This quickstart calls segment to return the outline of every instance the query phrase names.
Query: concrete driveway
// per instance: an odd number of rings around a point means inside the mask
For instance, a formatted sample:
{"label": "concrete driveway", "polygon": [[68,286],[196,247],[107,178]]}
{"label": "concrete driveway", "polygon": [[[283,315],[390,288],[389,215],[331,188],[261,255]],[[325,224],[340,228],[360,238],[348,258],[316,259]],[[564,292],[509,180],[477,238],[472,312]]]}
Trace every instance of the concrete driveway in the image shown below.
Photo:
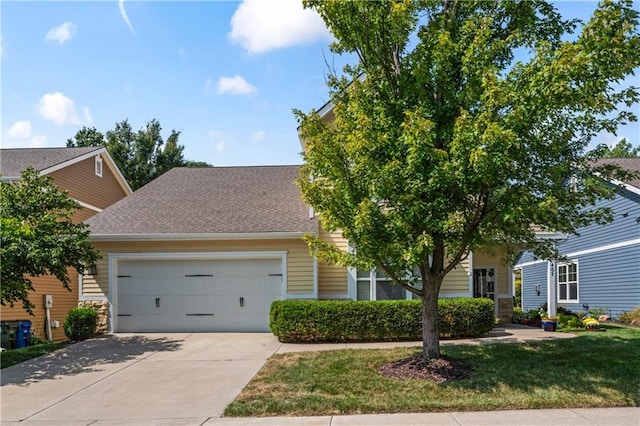
{"label": "concrete driveway", "polygon": [[99,424],[126,424],[136,419],[149,424],[200,424],[212,417],[220,417],[226,405],[232,401],[266,361],[281,345],[273,335],[265,333],[201,334],[184,333],[180,334],[148,334],[144,335],[120,334],[93,339],[75,344],[54,353],[1,370],[1,423],[18,422],[74,425]]}

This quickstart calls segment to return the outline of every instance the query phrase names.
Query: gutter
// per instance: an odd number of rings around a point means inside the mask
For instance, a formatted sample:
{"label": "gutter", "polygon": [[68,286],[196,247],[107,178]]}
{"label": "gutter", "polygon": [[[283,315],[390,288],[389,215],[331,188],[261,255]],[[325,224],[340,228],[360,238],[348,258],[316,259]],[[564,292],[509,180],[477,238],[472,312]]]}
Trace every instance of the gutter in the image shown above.
{"label": "gutter", "polygon": [[294,239],[300,239],[309,232],[265,232],[261,233],[186,233],[164,234],[90,234],[90,241],[191,241],[214,240],[271,240]]}

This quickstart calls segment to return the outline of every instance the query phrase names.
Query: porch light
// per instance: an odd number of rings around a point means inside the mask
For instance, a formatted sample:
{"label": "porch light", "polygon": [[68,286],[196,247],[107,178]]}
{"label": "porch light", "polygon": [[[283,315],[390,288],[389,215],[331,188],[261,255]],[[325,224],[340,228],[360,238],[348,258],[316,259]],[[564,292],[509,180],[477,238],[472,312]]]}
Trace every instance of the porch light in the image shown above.
{"label": "porch light", "polygon": [[89,275],[96,276],[97,274],[97,266],[95,263],[91,263],[85,267],[85,273]]}

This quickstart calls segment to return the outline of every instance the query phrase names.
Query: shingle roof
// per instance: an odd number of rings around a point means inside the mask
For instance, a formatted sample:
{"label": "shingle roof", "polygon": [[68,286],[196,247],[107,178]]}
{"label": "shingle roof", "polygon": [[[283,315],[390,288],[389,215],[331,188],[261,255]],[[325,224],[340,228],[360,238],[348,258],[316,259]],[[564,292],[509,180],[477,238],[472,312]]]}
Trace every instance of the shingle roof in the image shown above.
{"label": "shingle roof", "polygon": [[309,219],[309,209],[302,200],[295,181],[299,174],[299,166],[258,166],[252,167],[175,168],[161,176],[87,221],[93,235],[127,235],[192,234],[297,232],[315,232],[317,228],[316,220]]}
{"label": "shingle roof", "polygon": [[30,166],[40,171],[53,167],[94,151],[103,149],[103,147],[86,147],[74,148],[59,147],[55,148],[22,148],[0,149],[0,173],[3,178],[15,178],[20,176],[21,172]]}
{"label": "shingle roof", "polygon": [[621,168],[630,172],[636,173],[635,177],[624,182],[639,189],[640,189],[640,157],[631,157],[629,158],[610,158],[602,159],[598,160],[597,164],[615,164],[621,167]]}

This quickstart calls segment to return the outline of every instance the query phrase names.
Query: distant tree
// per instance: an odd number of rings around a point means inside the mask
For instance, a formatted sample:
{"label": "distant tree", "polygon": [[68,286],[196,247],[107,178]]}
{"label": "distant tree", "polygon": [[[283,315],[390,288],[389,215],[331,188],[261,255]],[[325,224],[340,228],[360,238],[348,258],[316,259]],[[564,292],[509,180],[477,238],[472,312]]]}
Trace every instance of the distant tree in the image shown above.
{"label": "distant tree", "polygon": [[608,158],[631,158],[640,156],[640,146],[634,147],[624,137],[616,145],[612,147],[606,147],[603,154],[603,157]]}
{"label": "distant tree", "polygon": [[203,161],[187,161],[185,165],[185,167],[194,168],[209,168],[214,167],[214,165]]}
{"label": "distant tree", "polygon": [[73,138],[67,140],[67,147],[86,147],[103,146],[105,143],[104,135],[100,132],[94,127],[89,128],[84,125],[76,134]]}
{"label": "distant tree", "polygon": [[33,305],[29,300],[29,293],[35,289],[30,278],[45,275],[54,275],[66,289],[70,289],[69,268],[74,268],[81,274],[84,265],[95,262],[100,256],[89,240],[89,232],[84,224],[74,224],[71,218],[75,211],[81,209],[81,206],[53,184],[53,179],[49,176],[41,176],[33,168],[28,168],[21,175],[20,181],[0,184],[0,272],[3,280],[0,288],[1,304],[13,307],[15,303],[22,303],[23,308],[32,314]]}
{"label": "distant tree", "polygon": [[184,167],[187,163],[183,156],[184,146],[178,143],[180,132],[172,130],[165,144],[161,134],[162,128],[158,120],[154,119],[144,124],[146,125],[135,133],[127,120],[116,123],[114,129],[107,131],[105,136],[94,128],[84,127],[78,131],[74,137],[67,140],[67,147],[105,146],[133,190],[137,189],[174,167]]}
{"label": "distant tree", "polygon": [[[640,66],[638,14],[631,1],[602,1],[576,38],[568,41],[565,35],[574,31],[578,22],[563,20],[552,4],[542,1],[405,0],[373,1],[306,0],[304,5],[317,11],[336,38],[330,49],[337,54],[349,53],[357,57],[357,64],[345,67],[345,76],[327,75],[335,119],[329,124],[315,113],[296,112],[307,148],[299,182],[303,197],[315,210],[325,231],[340,231],[355,250],[348,253],[312,234],[305,237],[314,255],[326,261],[364,269],[373,267],[422,301],[423,356],[430,359],[440,357],[437,302],[443,280],[470,252],[503,244],[508,247],[527,247],[543,258],[558,256],[551,241],[538,241],[531,224],[569,234],[591,222],[605,223],[611,216],[607,210],[590,208],[598,199],[614,195],[603,181],[621,175],[614,167],[602,168],[583,152],[595,135],[637,118],[623,107],[638,104],[638,88],[619,85]],[[582,191],[571,191],[567,184],[576,174],[582,179]],[[531,54],[527,59],[517,60],[521,51]]]}

